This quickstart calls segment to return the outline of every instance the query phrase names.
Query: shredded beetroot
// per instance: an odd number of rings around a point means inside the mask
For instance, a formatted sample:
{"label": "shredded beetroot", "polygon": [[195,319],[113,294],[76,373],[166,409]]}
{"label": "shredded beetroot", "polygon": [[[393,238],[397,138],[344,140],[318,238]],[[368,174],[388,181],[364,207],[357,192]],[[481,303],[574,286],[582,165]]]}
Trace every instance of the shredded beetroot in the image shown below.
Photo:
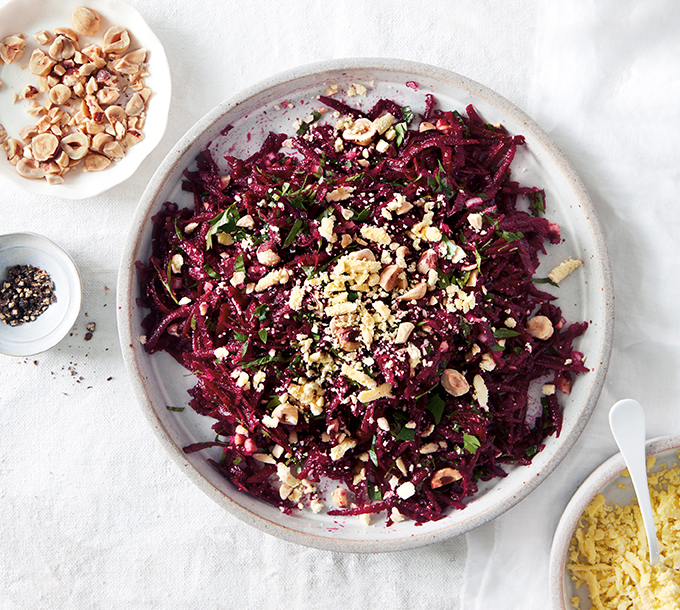
{"label": "shredded beetroot", "polygon": [[[587,323],[567,324],[551,295],[539,289],[534,275],[546,245],[560,242],[560,227],[542,217],[545,195],[541,189],[512,182],[509,169],[523,137],[486,123],[470,105],[464,114],[438,109],[434,97],[427,95],[421,121],[391,100],[381,100],[365,113],[331,97],[319,99],[344,115],[339,125],[302,122],[296,137],[270,133],[258,152],[246,159],[225,157],[230,171],[223,171],[207,150],[198,155],[195,170],[185,170],[183,189],[194,194],[194,207],[181,209],[169,201],[153,219],[152,254],[147,263],[136,263],[144,296],[139,304],[151,310],[143,323],[148,354],[165,350],[198,378],[189,403],[196,412],[214,419],[215,440],[186,447],[187,453],[220,446],[223,458],[212,464],[238,488],[279,507],[287,513],[304,504],[319,508],[317,484],[323,477],[334,481],[349,494],[330,515],[386,514],[388,524],[403,517],[420,523],[441,518],[477,492],[477,482],[505,476],[504,464],[529,464],[548,436],[560,432],[562,418],[558,395],[570,392],[575,376],[587,370],[572,343],[586,330]],[[544,383],[540,408],[531,410],[530,388]]]}

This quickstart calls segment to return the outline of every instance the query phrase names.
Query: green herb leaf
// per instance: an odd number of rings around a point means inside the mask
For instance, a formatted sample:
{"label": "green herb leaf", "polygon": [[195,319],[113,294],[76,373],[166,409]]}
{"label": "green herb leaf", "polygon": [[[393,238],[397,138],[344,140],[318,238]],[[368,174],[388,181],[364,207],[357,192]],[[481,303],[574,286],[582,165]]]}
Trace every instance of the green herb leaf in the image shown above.
{"label": "green herb leaf", "polygon": [[251,361],[247,363],[240,363],[241,368],[248,368],[259,367],[263,366],[272,362],[281,362],[286,361],[286,358],[280,355],[270,356],[268,355]]}
{"label": "green herb leaf", "polygon": [[432,394],[427,403],[426,408],[428,410],[434,415],[435,425],[439,424],[443,415],[444,410],[445,406],[445,401],[437,394]]}
{"label": "green herb leaf", "polygon": [[375,436],[374,434],[372,441],[371,447],[368,451],[368,454],[371,461],[374,465],[374,466],[378,467],[378,462],[377,455],[375,449],[375,445],[377,438],[376,434]]}
{"label": "green herb leaf", "polygon": [[209,276],[214,279],[220,279],[220,277],[219,273],[212,269],[208,263],[204,263],[204,269]]}
{"label": "green herb leaf", "polygon": [[504,348],[501,345],[495,344],[490,347],[491,351],[498,352],[503,351]]}
{"label": "green herb leaf", "polygon": [[414,440],[415,436],[415,429],[411,428],[406,428],[404,425],[395,437],[395,440],[410,441]]}
{"label": "green herb leaf", "polygon": [[267,317],[269,314],[269,307],[265,304],[261,304],[256,307],[255,312],[255,313],[257,317],[260,321],[264,321]]}
{"label": "green herb leaf", "polygon": [[442,243],[444,243],[446,250],[444,257],[451,260],[455,257],[458,252],[459,248],[454,242],[444,235],[442,238]]}
{"label": "green herb leaf", "polygon": [[476,262],[477,269],[481,272],[481,269],[482,259],[481,255],[475,246],[474,250]]}
{"label": "green herb leaf", "polygon": [[166,409],[170,411],[177,412],[183,412],[185,409],[185,407],[177,407],[166,405]]}
{"label": "green herb leaf", "polygon": [[329,216],[333,213],[335,209],[333,205],[329,205],[315,220],[320,221],[325,218]]}
{"label": "green herb leaf", "polygon": [[247,334],[243,334],[236,331],[234,331],[233,336],[234,334],[234,339],[238,341],[243,342],[248,340],[248,336]]}
{"label": "green herb leaf", "polygon": [[507,242],[510,242],[518,240],[524,237],[524,233],[520,232],[496,231],[496,235],[502,238]]}
{"label": "green herb leaf", "polygon": [[538,191],[528,194],[528,198],[530,202],[532,213],[532,215],[536,217],[545,212],[545,193],[542,191]]}
{"label": "green herb leaf", "polygon": [[183,237],[182,233],[177,224],[177,219],[176,217],[173,221],[175,233],[179,240],[182,241]]}
{"label": "green herb leaf", "polygon": [[237,456],[232,462],[233,465],[239,465],[242,461],[243,458],[241,456]]}
{"label": "green herb leaf", "polygon": [[166,289],[173,301],[179,306],[179,303],[171,287],[171,280],[172,272],[171,268],[173,263],[169,262],[166,271],[166,282],[159,274],[159,279],[161,283]]}
{"label": "green herb leaf", "polygon": [[289,247],[295,240],[297,236],[303,229],[304,223],[301,219],[296,219],[283,244],[283,248]]}
{"label": "green herb leaf", "polygon": [[519,332],[508,328],[498,328],[493,333],[494,338],[510,338],[519,336],[520,334]]}
{"label": "green herb leaf", "polygon": [[279,396],[276,395],[272,395],[270,401],[266,404],[266,409],[272,409],[281,404],[281,401]]}
{"label": "green herb leaf", "polygon": [[444,290],[451,285],[452,281],[453,273],[445,273],[440,269],[438,273],[439,277],[438,282],[439,287]]}
{"label": "green herb leaf", "polygon": [[235,203],[232,206],[215,216],[210,222],[209,220],[210,228],[206,235],[206,246],[209,250],[212,246],[212,237],[216,235],[219,232],[226,232],[228,233],[236,230],[237,226],[236,224],[239,219],[239,214]]}
{"label": "green herb leaf", "polygon": [[400,122],[393,126],[396,133],[396,136],[394,141],[396,146],[401,146],[406,136],[407,130],[408,130],[406,122]]}
{"label": "green herb leaf", "polygon": [[369,216],[370,214],[370,210],[369,208],[365,208],[356,213],[356,217],[354,220],[358,222],[362,222],[366,220]]}
{"label": "green herb leaf", "polygon": [[234,265],[235,272],[238,272],[245,273],[246,271],[245,265],[242,254],[239,254],[235,260],[235,267]]}
{"label": "green herb leaf", "polygon": [[367,489],[368,495],[370,500],[375,501],[381,501],[383,498],[381,490],[379,486],[371,482],[367,482]]}
{"label": "green herb leaf", "polygon": [[454,190],[449,181],[448,177],[444,168],[440,160],[437,172],[434,176],[427,179],[428,186],[434,191],[440,193],[444,193],[448,199],[452,199],[454,195]]}
{"label": "green herb leaf", "polygon": [[249,339],[247,339],[243,344],[241,355],[242,359],[246,354],[248,350],[249,344]]}
{"label": "green herb leaf", "polygon": [[409,105],[401,107],[403,121],[407,124],[409,124],[413,119],[415,115],[414,114]]}
{"label": "green herb leaf", "polygon": [[474,455],[481,446],[480,442],[476,436],[465,433],[463,434],[464,448],[465,450]]}
{"label": "green herb leaf", "polygon": [[311,113],[312,120],[308,121],[303,119],[300,126],[296,132],[297,136],[304,135],[308,131],[312,123],[319,119],[323,114],[315,110]]}
{"label": "green herb leaf", "polygon": [[258,335],[261,341],[265,344],[267,343],[268,334],[267,329],[261,329],[258,331]]}
{"label": "green herb leaf", "polygon": [[532,282],[540,284],[542,283],[546,283],[559,288],[559,284],[554,281],[548,277],[544,278],[532,278]]}

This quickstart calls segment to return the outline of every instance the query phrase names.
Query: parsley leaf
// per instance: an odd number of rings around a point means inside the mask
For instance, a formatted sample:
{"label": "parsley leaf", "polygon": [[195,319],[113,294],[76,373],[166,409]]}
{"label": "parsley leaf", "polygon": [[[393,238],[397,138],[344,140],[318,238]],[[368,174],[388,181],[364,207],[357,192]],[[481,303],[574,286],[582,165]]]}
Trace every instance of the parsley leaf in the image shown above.
{"label": "parsley leaf", "polygon": [[297,129],[296,134],[299,136],[304,135],[309,129],[312,123],[319,119],[323,114],[315,110],[314,110],[310,116],[311,120],[303,119],[299,128]]}
{"label": "parsley leaf", "polygon": [[206,235],[206,248],[209,249],[212,247],[212,237],[216,235],[219,232],[226,232],[228,233],[236,230],[237,226],[236,224],[239,219],[239,214],[236,208],[236,204],[234,204],[216,216],[210,221],[209,220],[210,228]]}
{"label": "parsley leaf", "polygon": [[427,182],[428,186],[435,192],[442,193],[450,200],[454,197],[454,190],[448,179],[448,177],[444,168],[440,160],[437,172],[433,177],[428,177]]}
{"label": "parsley leaf", "polygon": [[435,426],[439,424],[443,415],[444,410],[445,406],[445,401],[437,394],[433,394],[429,399],[425,409],[429,410],[433,414],[435,422]]}
{"label": "parsley leaf", "polygon": [[234,331],[233,335],[235,340],[242,342],[243,342],[248,340],[248,336],[247,334],[243,334],[236,331]]}
{"label": "parsley leaf", "polygon": [[494,338],[510,338],[519,336],[520,334],[519,332],[508,328],[498,328],[493,333]]}
{"label": "parsley leaf", "polygon": [[414,440],[415,436],[415,428],[406,428],[404,425],[395,437],[395,440],[410,441]]}
{"label": "parsley leaf", "polygon": [[539,190],[528,194],[528,198],[530,202],[532,213],[532,215],[536,217],[545,212],[545,194],[543,190]]}
{"label": "parsley leaf", "polygon": [[524,237],[524,234],[521,232],[497,231],[496,235],[503,238],[506,242],[510,242],[515,241]]}
{"label": "parsley leaf", "polygon": [[263,321],[266,319],[269,314],[269,307],[265,304],[261,304],[256,307],[255,311],[256,317],[257,315],[258,320]]}
{"label": "parsley leaf", "polygon": [[481,446],[480,442],[476,436],[465,433],[463,434],[464,448],[465,450],[474,455]]}
{"label": "parsley leaf", "polygon": [[445,236],[442,236],[442,242],[445,246],[446,250],[444,257],[451,260],[455,257],[458,252],[459,248],[452,240]]}
{"label": "parsley leaf", "polygon": [[268,334],[267,329],[261,329],[258,331],[258,335],[262,343],[266,344],[267,342]]}
{"label": "parsley leaf", "polygon": [[235,272],[240,272],[245,274],[246,270],[242,254],[239,254],[236,259],[235,262]]}
{"label": "parsley leaf", "polygon": [[271,356],[270,355],[255,359],[247,363],[240,363],[240,367],[245,368],[260,367],[266,364],[273,362],[281,362],[286,360],[284,356],[279,355]]}
{"label": "parsley leaf", "polygon": [[214,270],[213,270],[209,264],[210,263],[205,263],[204,265],[204,269],[209,276],[214,279],[220,279],[220,274]]}

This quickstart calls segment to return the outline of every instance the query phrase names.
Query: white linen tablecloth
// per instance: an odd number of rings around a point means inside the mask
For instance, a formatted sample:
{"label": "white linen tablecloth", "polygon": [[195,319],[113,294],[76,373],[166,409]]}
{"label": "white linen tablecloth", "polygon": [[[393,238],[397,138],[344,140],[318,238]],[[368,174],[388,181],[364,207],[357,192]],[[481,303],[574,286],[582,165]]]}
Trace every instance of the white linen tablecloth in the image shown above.
{"label": "white linen tablecloth", "polygon": [[[55,240],[73,256],[83,277],[83,308],[71,333],[54,349],[33,358],[0,357],[0,609],[75,608],[332,608],[450,609],[547,609],[547,561],[552,535],[561,512],[577,485],[616,448],[605,427],[608,408],[617,398],[636,397],[647,407],[649,437],[680,431],[677,371],[680,359],[677,313],[680,253],[676,237],[680,228],[678,126],[680,122],[680,6],[672,0],[623,1],[435,0],[426,4],[404,1],[274,2],[130,0],[165,45],[173,77],[173,101],[166,137],[130,180],[98,197],[76,202],[32,195],[4,181],[0,188],[0,233],[34,231]],[[547,482],[506,515],[464,537],[413,551],[370,556],[316,551],[284,542],[243,525],[198,492],[167,458],[134,402],[117,343],[115,288],[118,262],[132,212],[152,173],[180,136],[210,109],[240,89],[282,70],[324,59],[357,56],[392,57],[429,63],[461,73],[494,89],[531,115],[550,133],[580,173],[594,201],[610,248],[617,298],[615,349],[608,381],[591,423],[572,452]],[[91,341],[84,340],[87,322],[98,325]]]}

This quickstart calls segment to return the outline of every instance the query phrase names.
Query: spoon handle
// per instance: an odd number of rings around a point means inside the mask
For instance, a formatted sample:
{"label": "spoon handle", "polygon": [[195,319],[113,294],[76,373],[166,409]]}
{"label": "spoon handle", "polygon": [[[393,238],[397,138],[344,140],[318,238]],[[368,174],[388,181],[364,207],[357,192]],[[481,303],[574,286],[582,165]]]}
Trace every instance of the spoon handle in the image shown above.
{"label": "spoon handle", "polygon": [[637,497],[647,537],[650,556],[650,566],[660,562],[660,557],[648,485],[645,452],[645,419],[644,412],[640,403],[632,399],[623,399],[614,404],[609,413],[609,421],[611,430],[629,471]]}

